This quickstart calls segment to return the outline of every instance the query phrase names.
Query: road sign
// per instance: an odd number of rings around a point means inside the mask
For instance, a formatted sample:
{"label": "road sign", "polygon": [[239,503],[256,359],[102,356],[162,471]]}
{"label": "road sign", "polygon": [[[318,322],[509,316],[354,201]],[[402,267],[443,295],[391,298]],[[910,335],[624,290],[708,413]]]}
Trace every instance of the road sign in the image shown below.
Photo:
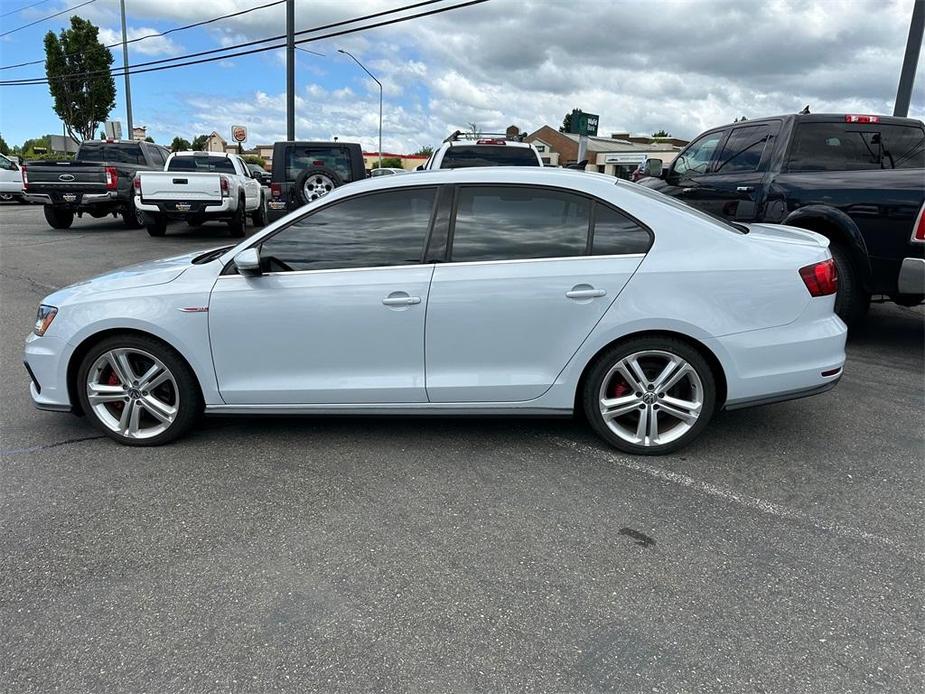
{"label": "road sign", "polygon": [[106,121],[104,124],[105,137],[108,139],[120,140],[122,136],[122,127],[120,121]]}
{"label": "road sign", "polygon": [[54,152],[77,153],[78,145],[70,136],[56,135],[50,135],[49,138],[50,149]]}
{"label": "road sign", "polygon": [[577,109],[573,109],[571,116],[571,128],[570,132],[574,134],[593,136],[598,135],[598,126],[599,116],[595,114],[585,113]]}
{"label": "road sign", "polygon": [[235,142],[242,143],[247,140],[247,132],[246,127],[242,126],[232,126],[231,130],[232,138]]}

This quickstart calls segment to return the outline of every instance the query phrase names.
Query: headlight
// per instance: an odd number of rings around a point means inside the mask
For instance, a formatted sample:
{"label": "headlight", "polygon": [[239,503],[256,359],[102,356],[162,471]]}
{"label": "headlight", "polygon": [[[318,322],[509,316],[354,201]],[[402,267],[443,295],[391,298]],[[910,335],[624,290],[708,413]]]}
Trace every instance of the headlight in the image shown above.
{"label": "headlight", "polygon": [[38,336],[43,336],[53,321],[58,311],[57,307],[41,304],[38,309],[34,329],[34,333]]}

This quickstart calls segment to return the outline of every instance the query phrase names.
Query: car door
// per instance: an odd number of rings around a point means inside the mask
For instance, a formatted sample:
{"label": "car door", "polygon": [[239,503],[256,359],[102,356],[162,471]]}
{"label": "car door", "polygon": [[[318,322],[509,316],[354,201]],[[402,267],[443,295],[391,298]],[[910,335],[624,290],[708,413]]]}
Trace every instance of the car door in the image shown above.
{"label": "car door", "polygon": [[245,194],[245,205],[246,209],[251,210],[256,208],[259,202],[260,190],[260,184],[257,180],[253,178],[252,174],[246,163],[240,157],[234,156],[236,172],[243,186]]}
{"label": "car door", "polygon": [[692,143],[674,160],[666,177],[666,185],[662,191],[708,212],[718,213],[718,206],[712,195],[711,182],[713,176],[712,172],[716,156],[729,131],[727,128],[706,133]]}
{"label": "car door", "polygon": [[425,351],[428,399],[432,402],[523,402],[544,394],[636,270],[651,242],[650,233],[636,221],[594,199],[566,190],[517,185],[462,185],[457,188],[445,262],[436,265],[428,301]]}
{"label": "car door", "polygon": [[754,221],[758,215],[760,206],[764,202],[765,179],[773,152],[775,139],[780,127],[780,120],[739,126],[732,129],[722,146],[702,193],[703,199],[709,201],[709,208],[703,208],[729,219],[741,221]]}
{"label": "car door", "polygon": [[255,278],[223,273],[213,288],[209,309],[210,339],[220,393],[227,404],[352,404],[424,402],[424,318],[433,265],[422,263],[422,255],[435,204],[436,188],[424,187],[363,194],[340,200],[316,210],[258,241],[263,274]]}

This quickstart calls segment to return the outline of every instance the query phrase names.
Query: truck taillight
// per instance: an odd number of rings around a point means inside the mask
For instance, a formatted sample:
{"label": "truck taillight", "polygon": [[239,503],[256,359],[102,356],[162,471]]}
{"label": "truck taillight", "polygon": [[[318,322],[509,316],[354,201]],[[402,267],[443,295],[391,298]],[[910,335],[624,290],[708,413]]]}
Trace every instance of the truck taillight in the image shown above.
{"label": "truck taillight", "polygon": [[28,189],[28,182],[27,167],[24,163],[21,167],[21,172],[23,184],[23,189],[26,190]]}
{"label": "truck taillight", "polygon": [[229,180],[226,176],[220,176],[220,181],[221,197],[229,197],[230,191],[230,184]]}
{"label": "truck taillight", "polygon": [[924,203],[919,213],[914,226],[911,241],[915,243],[925,243],[925,205]]}
{"label": "truck taillight", "polygon": [[140,176],[136,175],[133,179],[133,187],[136,194],[141,194],[141,183]]}
{"label": "truck taillight", "polygon": [[880,120],[879,116],[873,115],[845,114],[845,123],[870,124],[878,124]]}
{"label": "truck taillight", "polygon": [[812,297],[828,296],[837,292],[837,270],[833,258],[828,259],[811,265],[800,268],[799,273],[803,280]]}
{"label": "truck taillight", "polygon": [[271,183],[270,187],[271,195],[274,199],[280,198],[282,194],[282,188],[280,183]]}
{"label": "truck taillight", "polygon": [[106,185],[106,190],[117,190],[118,182],[118,174],[117,170],[113,167],[105,167]]}

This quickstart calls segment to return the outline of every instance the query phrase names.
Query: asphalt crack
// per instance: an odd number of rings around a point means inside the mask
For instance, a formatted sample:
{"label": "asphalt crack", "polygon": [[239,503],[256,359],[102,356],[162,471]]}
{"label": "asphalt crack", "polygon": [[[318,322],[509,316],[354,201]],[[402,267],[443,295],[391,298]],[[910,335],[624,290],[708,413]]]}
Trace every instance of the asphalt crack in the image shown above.
{"label": "asphalt crack", "polygon": [[34,452],[87,441],[105,438],[104,434],[92,436],[80,437],[25,448],[0,450],[0,457]]}

